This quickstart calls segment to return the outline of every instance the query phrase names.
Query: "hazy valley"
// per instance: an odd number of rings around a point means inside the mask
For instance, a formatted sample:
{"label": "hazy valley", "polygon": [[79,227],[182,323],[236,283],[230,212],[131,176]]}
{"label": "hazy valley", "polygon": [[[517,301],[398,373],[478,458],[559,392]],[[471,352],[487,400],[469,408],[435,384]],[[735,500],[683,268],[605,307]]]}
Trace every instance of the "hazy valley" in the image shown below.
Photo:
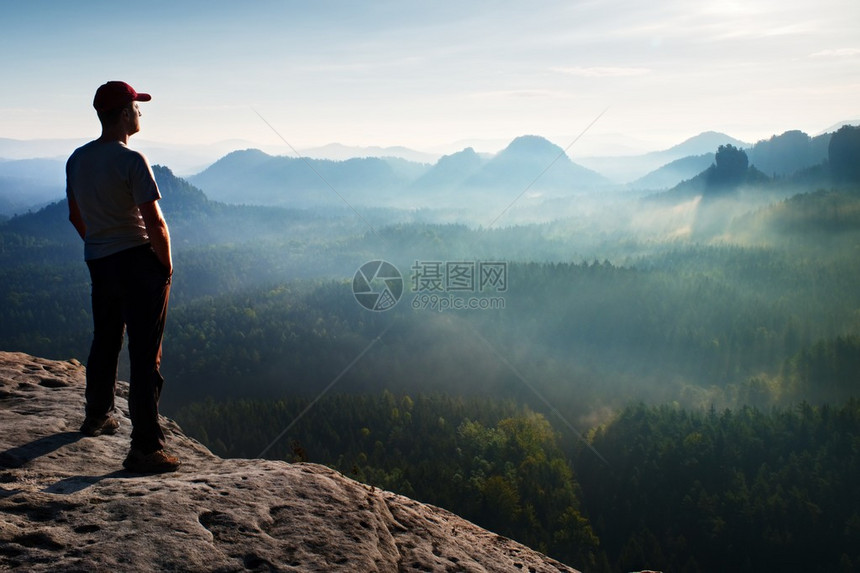
{"label": "hazy valley", "polygon": [[[218,454],[322,462],[366,482],[437,504],[585,570],[808,568],[826,570],[860,566],[860,466],[856,444],[860,436],[860,175],[860,127],[814,136],[792,131],[751,145],[711,132],[661,152],[629,157],[572,158],[560,147],[538,136],[522,136],[491,157],[469,148],[425,162],[390,156],[332,160],[270,155],[255,149],[234,150],[192,175],[178,178],[167,165],[155,168],[174,245],[176,269],[164,354],[164,411]],[[68,222],[62,187],[62,159],[0,160],[0,349],[85,361],[90,339],[89,282],[79,239]],[[389,262],[400,274],[366,276],[369,261]],[[368,310],[361,301],[383,302],[383,294],[396,302],[388,310]]]}

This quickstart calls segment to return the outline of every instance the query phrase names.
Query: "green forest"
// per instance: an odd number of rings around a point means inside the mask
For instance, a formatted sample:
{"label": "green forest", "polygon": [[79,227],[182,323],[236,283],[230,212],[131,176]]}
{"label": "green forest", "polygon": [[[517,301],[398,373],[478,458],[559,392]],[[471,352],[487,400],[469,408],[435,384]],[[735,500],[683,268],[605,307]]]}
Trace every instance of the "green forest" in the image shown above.
{"label": "green forest", "polygon": [[[307,411],[265,454],[276,459],[323,462],[358,480],[450,509],[477,523],[518,540],[587,571],[640,570],[647,567],[668,571],[759,571],[764,570],[853,571],[860,558],[860,463],[860,402],[852,398],[838,406],[801,403],[788,407],[691,410],[672,405],[631,404],[584,436],[555,428],[548,417],[507,399],[398,394],[385,391],[372,394],[326,396],[308,410],[308,399],[203,401],[184,407],[176,416],[184,428],[224,456],[257,457],[302,412]],[[853,343],[855,366],[860,340]]]}
{"label": "green forest", "polygon": [[[512,203],[510,219],[452,220],[449,211],[333,208],[304,210],[218,203],[164,167],[154,167],[174,246],[175,273],[164,347],[162,412],[219,455],[325,464],[365,483],[433,503],[585,571],[704,571],[727,570],[851,571],[860,568],[860,210],[860,181],[838,147],[830,161],[790,176],[770,177],[748,162],[743,150],[720,147],[713,168],[665,193],[626,190],[573,193],[537,205]],[[62,202],[0,222],[0,348],[53,358],[86,360],[91,334],[89,283],[80,240],[67,220],[67,206]],[[403,294],[390,311],[370,311],[355,296],[357,270],[369,261],[387,261],[402,274]],[[504,271],[505,283],[462,283],[463,274],[428,282],[432,269],[480,269],[483,265]],[[472,308],[441,307],[442,300],[474,303]]]}

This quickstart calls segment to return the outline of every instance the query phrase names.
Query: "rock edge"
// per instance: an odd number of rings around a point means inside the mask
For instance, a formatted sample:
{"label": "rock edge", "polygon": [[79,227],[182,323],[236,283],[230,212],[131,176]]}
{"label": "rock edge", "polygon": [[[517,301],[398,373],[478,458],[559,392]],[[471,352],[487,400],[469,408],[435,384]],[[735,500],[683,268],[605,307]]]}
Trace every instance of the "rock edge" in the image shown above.
{"label": "rock edge", "polygon": [[577,573],[571,568],[511,540],[489,532],[445,510],[356,482],[329,468],[314,464],[292,464],[269,460],[221,459],[189,437],[171,419],[163,419],[170,451],[180,456],[184,466],[176,473],[147,477],[124,471],[120,464],[128,449],[130,428],[126,400],[127,384],[119,383],[117,405],[121,429],[115,436],[83,437],[77,430],[83,420],[84,367],[77,361],[53,361],[20,353],[0,352],[0,569],[20,568],[30,571],[146,571],[157,570],[216,571],[483,572]]}

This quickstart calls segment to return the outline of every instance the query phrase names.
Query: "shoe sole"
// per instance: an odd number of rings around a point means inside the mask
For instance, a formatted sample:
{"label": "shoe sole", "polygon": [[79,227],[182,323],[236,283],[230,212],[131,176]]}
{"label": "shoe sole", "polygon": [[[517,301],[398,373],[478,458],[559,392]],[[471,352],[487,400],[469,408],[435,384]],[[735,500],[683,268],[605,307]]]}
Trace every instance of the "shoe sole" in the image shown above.
{"label": "shoe sole", "polygon": [[131,473],[146,474],[154,474],[169,473],[177,471],[179,469],[180,465],[163,466],[154,468],[147,468],[131,467],[124,464],[123,467]]}
{"label": "shoe sole", "polygon": [[119,425],[118,423],[114,426],[106,427],[100,427],[94,430],[87,430],[81,429],[80,432],[81,433],[88,437],[97,437],[103,435],[112,435],[116,434],[119,429]]}
{"label": "shoe sole", "polygon": [[166,463],[158,465],[145,465],[132,462],[125,460],[122,465],[128,471],[132,473],[150,474],[167,473],[178,470],[181,465],[180,461],[171,464]]}

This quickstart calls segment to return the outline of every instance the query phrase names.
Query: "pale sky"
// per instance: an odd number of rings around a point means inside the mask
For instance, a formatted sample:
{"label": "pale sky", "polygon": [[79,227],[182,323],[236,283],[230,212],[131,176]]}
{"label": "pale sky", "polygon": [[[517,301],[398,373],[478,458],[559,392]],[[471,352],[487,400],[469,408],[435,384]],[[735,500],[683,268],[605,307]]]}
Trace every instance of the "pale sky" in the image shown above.
{"label": "pale sky", "polygon": [[662,149],[706,130],[719,131],[751,143],[794,128],[814,135],[840,121],[860,119],[860,0],[756,0],[711,2],[684,0],[504,1],[334,2],[152,0],[148,2],[0,0],[0,137],[18,139],[89,138],[98,134],[98,123],[91,104],[96,87],[107,80],[121,79],[154,97],[143,109],[141,139],[176,144],[201,144],[236,139],[271,145],[282,143],[258,112],[296,149],[336,142],[348,145],[401,145],[424,151],[452,148],[465,141],[506,141],[523,134],[543,135],[564,147],[605,109],[605,113],[571,150],[571,155],[596,149],[600,142],[624,135],[650,149]]}

